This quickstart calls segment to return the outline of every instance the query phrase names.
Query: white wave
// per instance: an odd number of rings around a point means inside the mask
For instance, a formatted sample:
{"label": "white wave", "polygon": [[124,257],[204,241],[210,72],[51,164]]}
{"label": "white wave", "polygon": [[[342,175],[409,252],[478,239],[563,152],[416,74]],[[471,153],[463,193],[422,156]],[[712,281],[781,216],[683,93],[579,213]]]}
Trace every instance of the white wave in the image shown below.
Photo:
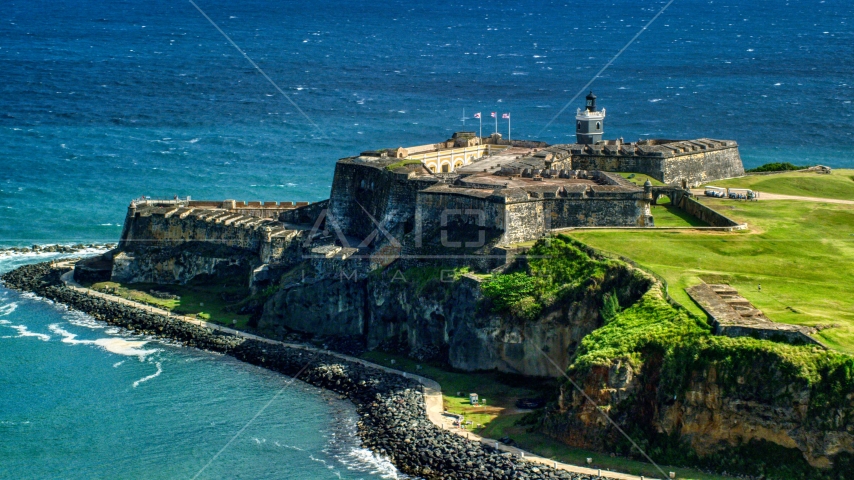
{"label": "white wave", "polygon": [[338,458],[348,469],[369,470],[371,474],[378,475],[382,478],[387,479],[396,479],[409,478],[402,475],[391,462],[388,458],[381,457],[368,449],[364,448],[354,448],[343,458]]}
{"label": "white wave", "polygon": [[148,341],[130,341],[118,338],[105,338],[95,340],[94,343],[99,346],[112,353],[128,356],[137,356],[142,361],[149,355],[159,352],[159,349],[142,349],[140,347],[148,343]]}
{"label": "white wave", "polygon": [[[17,252],[6,250],[0,251],[0,256],[11,259],[14,258],[42,258],[51,257],[55,258],[78,257],[88,256],[105,253],[108,249],[102,246],[92,248],[86,248],[70,253],[48,252],[43,251]],[[46,247],[54,244],[45,244],[40,247]],[[68,247],[72,245],[64,245]],[[63,245],[61,244],[55,244],[56,245]]]}
{"label": "white wave", "polygon": [[5,316],[9,315],[14,312],[17,308],[18,307],[18,303],[17,302],[13,302],[5,305],[0,306],[0,316]]}
{"label": "white wave", "polygon": [[200,142],[200,138],[194,138],[190,140],[187,142],[193,144],[198,142],[199,140]]}
{"label": "white wave", "polygon": [[119,338],[103,338],[92,340],[77,340],[77,335],[69,332],[63,329],[56,324],[51,324],[48,328],[53,332],[63,337],[61,342],[71,344],[87,344],[99,346],[109,352],[126,356],[137,356],[142,361],[149,355],[157,353],[159,349],[142,349],[141,347],[149,342],[147,341],[131,341]]}
{"label": "white wave", "polygon": [[[75,326],[91,329],[103,329],[107,327],[107,325],[98,321],[89,315],[78,311],[69,310],[66,314],[63,315],[63,319],[72,325]],[[107,333],[111,333],[108,330]]]}
{"label": "white wave", "polygon": [[0,325],[7,325],[13,323],[7,320],[0,320]]}
{"label": "white wave", "polygon": [[162,366],[160,362],[155,363],[157,370],[154,374],[144,377],[138,380],[133,383],[133,388],[137,388],[138,385],[142,383],[150,380],[159,376],[162,372]]}
{"label": "white wave", "polygon": [[117,368],[122,365],[125,361],[123,360],[118,362],[117,361],[114,365],[113,363],[113,368]]}
{"label": "white wave", "polygon": [[661,101],[663,99],[657,98],[655,99],[650,99],[649,102],[654,103]]}
{"label": "white wave", "polygon": [[18,332],[17,338],[28,337],[34,337],[40,340],[45,341],[49,341],[51,337],[49,335],[40,333],[32,332],[28,330],[27,326],[23,325],[17,325],[7,324],[8,328],[12,328]]}
{"label": "white wave", "polygon": [[278,447],[290,449],[300,451],[305,451],[304,449],[296,446],[287,445],[283,445],[276,441],[276,442],[273,443]]}

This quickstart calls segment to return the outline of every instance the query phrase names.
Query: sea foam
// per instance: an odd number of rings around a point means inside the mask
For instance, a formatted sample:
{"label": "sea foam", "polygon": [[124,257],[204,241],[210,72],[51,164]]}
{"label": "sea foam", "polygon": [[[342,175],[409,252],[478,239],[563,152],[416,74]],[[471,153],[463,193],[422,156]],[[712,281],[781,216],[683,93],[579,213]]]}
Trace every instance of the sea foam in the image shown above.
{"label": "sea foam", "polygon": [[119,338],[101,338],[93,340],[78,340],[76,334],[71,333],[64,329],[57,324],[51,324],[48,328],[53,332],[61,336],[63,343],[75,345],[78,344],[88,344],[98,346],[112,353],[127,356],[137,356],[142,362],[149,355],[157,353],[159,349],[143,349],[142,346],[148,343],[148,341],[132,341]]}
{"label": "sea foam", "polygon": [[155,363],[157,370],[154,374],[149,375],[138,380],[133,383],[133,388],[137,388],[140,384],[148,381],[159,376],[162,372],[162,365],[159,361]]}

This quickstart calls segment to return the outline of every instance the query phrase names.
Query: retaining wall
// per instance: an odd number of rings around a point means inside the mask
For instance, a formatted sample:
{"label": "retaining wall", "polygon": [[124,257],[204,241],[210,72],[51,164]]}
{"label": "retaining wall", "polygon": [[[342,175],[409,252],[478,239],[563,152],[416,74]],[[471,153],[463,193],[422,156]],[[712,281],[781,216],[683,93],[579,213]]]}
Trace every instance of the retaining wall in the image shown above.
{"label": "retaining wall", "polygon": [[683,195],[676,206],[711,226],[716,227],[731,227],[735,229],[745,228],[745,225],[739,223],[686,195]]}

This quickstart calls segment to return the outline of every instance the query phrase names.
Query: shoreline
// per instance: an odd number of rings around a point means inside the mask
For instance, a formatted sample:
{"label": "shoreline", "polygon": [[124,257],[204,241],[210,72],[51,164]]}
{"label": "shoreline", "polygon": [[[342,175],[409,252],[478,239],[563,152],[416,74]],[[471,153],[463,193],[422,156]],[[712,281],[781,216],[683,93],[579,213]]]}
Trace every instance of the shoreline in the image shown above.
{"label": "shoreline", "polygon": [[444,427],[441,389],[435,381],[378,365],[356,358],[297,344],[289,344],[234,330],[195,319],[176,317],[153,307],[143,307],[131,301],[88,290],[68,282],[68,271],[46,262],[22,266],[2,276],[7,288],[31,292],[88,314],[99,320],[134,332],[177,341],[184,345],[229,355],[239,360],[289,376],[319,388],[341,395],[354,404],[358,418],[358,433],[364,447],[389,460],[403,473],[424,478],[547,478],[584,480],[600,477],[623,479],[638,479],[642,477],[557,463],[502,444],[489,444],[473,433],[452,431]]}
{"label": "shoreline", "polygon": [[[499,453],[493,448],[467,441],[432,424],[427,417],[423,393],[417,380],[342,359],[337,355],[294,346],[279,345],[275,341],[241,337],[217,330],[79,292],[63,284],[60,270],[51,268],[49,263],[26,265],[6,274],[4,278],[7,287],[34,293],[90,315],[97,319],[134,332],[170,339],[188,346],[229,355],[239,360],[299,379],[304,382],[344,396],[355,405],[359,421],[357,427],[363,446],[389,459],[402,473],[427,478],[541,478],[542,469]],[[588,478],[554,470],[553,478],[581,479]]]}

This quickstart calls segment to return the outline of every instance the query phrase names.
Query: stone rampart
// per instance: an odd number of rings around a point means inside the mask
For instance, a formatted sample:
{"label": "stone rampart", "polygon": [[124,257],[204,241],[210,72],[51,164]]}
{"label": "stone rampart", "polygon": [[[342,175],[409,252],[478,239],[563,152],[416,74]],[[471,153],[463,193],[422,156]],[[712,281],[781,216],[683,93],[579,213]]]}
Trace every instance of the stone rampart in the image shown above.
{"label": "stone rampart", "polygon": [[[185,283],[200,274],[212,274],[224,266],[246,268],[264,264],[277,264],[298,262],[305,243],[305,232],[286,229],[281,222],[238,209],[211,208],[202,203],[191,206],[163,206],[135,203],[129,208],[117,253],[111,259],[113,280],[126,282]],[[222,206],[225,202],[211,202]],[[248,203],[246,207],[258,207]]]}
{"label": "stone rampart", "polygon": [[716,150],[696,152],[677,156],[665,160],[662,165],[661,181],[668,184],[678,183],[684,180],[689,185],[697,185],[711,181],[726,178],[730,178],[744,175],[743,164],[736,146]]}
{"label": "stone rampart", "polygon": [[327,224],[348,237],[352,237],[360,242],[372,235],[380,242],[388,241],[385,234],[377,235],[380,226],[395,238],[400,238],[414,228],[414,220],[416,197],[418,191],[438,182],[433,176],[410,178],[405,169],[402,173],[387,170],[388,161],[360,157],[352,159],[343,159],[337,163],[329,203]]}
{"label": "stone rampart", "polygon": [[[586,191],[565,193],[565,196],[535,197],[527,192],[512,192],[503,195],[493,194],[491,190],[482,190],[446,187],[428,189],[418,193],[415,224],[425,243],[429,243],[441,228],[457,229],[465,225],[482,227],[486,230],[501,231],[501,244],[512,244],[538,239],[553,229],[588,226],[644,226],[647,205],[642,192],[607,191],[608,187],[594,187]],[[471,238],[474,243],[479,239]]]}
{"label": "stone rampart", "polygon": [[146,206],[155,207],[179,207],[203,209],[224,209],[250,216],[272,218],[277,218],[281,213],[301,206],[308,205],[309,202],[244,201],[230,200],[219,201],[203,200],[190,200],[189,197],[186,199],[177,198],[172,200],[156,199],[136,199],[131,204],[132,207],[141,208]]}
{"label": "stone rampart", "polygon": [[120,241],[119,247],[123,250],[133,250],[154,246],[169,247],[188,242],[206,242],[258,252],[264,240],[263,225],[277,223],[272,220],[261,218],[247,217],[221,209],[168,208],[160,207],[130,208],[125,223],[126,231]]}
{"label": "stone rampart", "polygon": [[655,142],[634,144],[584,146],[580,145],[564,146],[572,151],[572,169],[597,170],[616,172],[631,172],[645,174],[667,184],[680,184],[684,181],[688,185],[696,185],[714,180],[744,175],[744,170],[736,142],[705,139],[696,140]]}

